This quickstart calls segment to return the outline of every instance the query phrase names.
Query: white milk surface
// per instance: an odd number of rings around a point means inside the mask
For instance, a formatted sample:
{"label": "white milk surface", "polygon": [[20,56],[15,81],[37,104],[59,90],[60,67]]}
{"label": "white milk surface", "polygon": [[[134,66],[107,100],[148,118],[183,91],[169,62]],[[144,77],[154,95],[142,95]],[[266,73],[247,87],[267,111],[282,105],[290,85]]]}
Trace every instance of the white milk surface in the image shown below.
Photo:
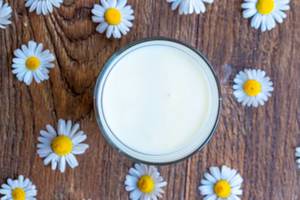
{"label": "white milk surface", "polygon": [[103,111],[106,122],[112,132],[121,143],[135,151],[145,154],[157,155],[173,153],[190,145],[199,147],[209,136],[217,116],[216,112],[212,114],[212,108],[219,105],[212,105],[217,101],[212,99],[218,98],[216,91],[212,92],[212,88],[216,89],[215,85],[211,86],[211,83],[216,84],[212,74],[206,75],[210,71],[206,63],[195,53],[182,46],[183,49],[163,44],[156,43],[152,45],[141,46],[120,56],[119,60],[115,63],[105,82],[101,102],[102,100]]}

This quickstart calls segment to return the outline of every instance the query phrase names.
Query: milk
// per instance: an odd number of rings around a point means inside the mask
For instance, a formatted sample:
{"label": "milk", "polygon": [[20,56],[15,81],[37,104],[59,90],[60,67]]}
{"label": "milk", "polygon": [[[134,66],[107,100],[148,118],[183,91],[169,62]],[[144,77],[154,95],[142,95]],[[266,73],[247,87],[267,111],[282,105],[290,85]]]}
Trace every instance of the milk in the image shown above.
{"label": "milk", "polygon": [[97,112],[100,113],[101,122],[106,136],[119,150],[132,157],[143,161],[159,163],[170,162],[183,158],[190,154],[205,143],[211,135],[217,121],[219,109],[219,93],[217,84],[214,76],[210,68],[204,59],[194,51],[187,47],[178,43],[162,40],[155,40],[138,44],[124,51],[116,57],[113,58],[106,66],[106,70],[101,80],[100,92],[96,92],[96,96]]}

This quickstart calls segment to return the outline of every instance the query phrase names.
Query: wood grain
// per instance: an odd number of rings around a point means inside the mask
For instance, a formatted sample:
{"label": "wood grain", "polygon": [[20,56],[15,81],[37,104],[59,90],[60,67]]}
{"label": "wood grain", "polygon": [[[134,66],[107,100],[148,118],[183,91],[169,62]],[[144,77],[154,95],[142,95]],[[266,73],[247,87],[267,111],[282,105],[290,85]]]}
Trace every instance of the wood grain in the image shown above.
{"label": "wood grain", "polygon": [[[242,19],[240,5],[242,0],[222,0],[210,5],[206,13],[201,15],[179,16],[176,12],[172,12],[166,0],[128,0],[134,6],[136,19],[132,31],[120,40],[109,40],[94,31],[96,25],[91,22],[91,9],[96,1],[88,0],[66,0],[63,6],[50,15],[45,17],[28,12],[21,0],[8,0],[14,11],[12,24],[8,29],[0,31],[0,136],[0,184],[8,177],[15,177],[20,174],[30,177],[39,189],[38,199],[45,200],[126,200],[128,197],[123,185],[125,175],[133,162],[121,155],[109,146],[101,135],[97,126],[93,109],[93,88],[98,74],[107,58],[116,50],[137,39],[154,36],[163,36],[178,39],[197,48],[211,61],[222,84],[223,104],[222,115],[217,132],[209,144],[204,149],[185,161],[171,165],[158,167],[168,183],[164,200],[187,200],[202,199],[197,189],[200,180],[208,166],[225,164],[239,170],[244,178],[244,200],[300,200],[300,175],[296,168],[293,148],[300,144],[300,77],[300,57],[298,51],[300,47],[300,1],[295,0],[291,2],[291,9],[285,22],[271,32],[263,33],[250,28],[248,20]],[[49,123],[55,125],[59,118],[71,119],[80,123],[82,128],[87,134],[90,147],[85,156],[78,156],[80,166],[63,174],[53,171],[48,167],[44,167],[42,161],[36,154],[36,147],[39,130]],[[29,88],[16,80],[11,71],[13,50],[31,39],[41,42],[56,55],[55,67],[50,74],[50,80],[38,85],[33,83]],[[237,103],[232,95],[232,79],[237,72],[246,67],[257,67],[265,70],[275,83],[275,90],[272,97],[265,106],[257,109],[247,109]]]}

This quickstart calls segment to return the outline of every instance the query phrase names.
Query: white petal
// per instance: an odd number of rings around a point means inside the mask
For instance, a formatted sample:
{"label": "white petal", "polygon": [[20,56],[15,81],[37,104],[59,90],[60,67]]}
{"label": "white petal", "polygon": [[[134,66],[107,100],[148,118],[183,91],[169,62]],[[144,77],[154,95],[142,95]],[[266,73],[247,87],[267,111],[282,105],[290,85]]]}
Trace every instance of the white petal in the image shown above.
{"label": "white petal", "polygon": [[137,189],[131,192],[130,193],[130,199],[137,200],[141,197],[142,193]]}
{"label": "white petal", "polygon": [[66,125],[65,120],[61,119],[59,119],[58,124],[58,135],[66,135],[66,127],[65,129]]}
{"label": "white petal", "polygon": [[60,156],[59,165],[59,169],[62,174],[65,170],[66,166],[66,160],[64,156],[62,156],[61,158]]}
{"label": "white petal", "polygon": [[239,186],[243,181],[242,177],[238,174],[237,175],[233,177],[233,178],[230,182],[230,183],[232,187]]}
{"label": "white petal", "polygon": [[249,18],[253,16],[257,13],[256,9],[247,9],[243,11],[243,17],[245,18]]}
{"label": "white petal", "polygon": [[51,160],[51,168],[52,170],[56,170],[59,160],[59,157],[55,157],[57,158]]}
{"label": "white petal", "polygon": [[106,37],[109,38],[112,36],[113,30],[113,26],[109,25],[106,32]]}
{"label": "white petal", "polygon": [[69,136],[70,136],[72,125],[72,124],[71,120],[68,120],[66,124],[65,130],[65,134]]}
{"label": "white petal", "polygon": [[41,130],[40,133],[40,135],[47,139],[51,140],[57,135],[52,134],[54,133],[43,131],[45,130]]}
{"label": "white petal", "polygon": [[219,168],[217,167],[210,167],[209,169],[211,174],[218,180],[221,179],[221,173]]}
{"label": "white petal", "polygon": [[52,126],[48,124],[47,126],[46,124],[46,128],[48,132],[55,136],[57,135],[56,131],[55,130]]}
{"label": "white petal", "polygon": [[28,70],[25,74],[24,79],[24,81],[26,85],[30,85],[32,83],[33,77],[32,73],[29,71]]}
{"label": "white petal", "polygon": [[43,162],[44,162],[44,165],[48,165],[54,158],[54,161],[57,157],[58,156],[54,153],[49,154],[46,158],[45,158]]}
{"label": "white petal", "polygon": [[202,200],[217,200],[218,199],[216,195],[214,194],[210,195],[209,195],[203,198],[205,199]]}
{"label": "white petal", "polygon": [[72,128],[70,132],[70,136],[72,137],[75,135],[73,134],[77,134],[75,133],[79,130],[80,126],[78,123],[75,123]]}
{"label": "white petal", "polygon": [[73,154],[77,155],[85,153],[85,152],[89,147],[89,145],[85,144],[78,144],[73,147],[72,152]]}
{"label": "white petal", "polygon": [[218,180],[216,178],[207,172],[204,174],[204,177],[209,181],[213,183],[214,183]]}
{"label": "white petal", "polygon": [[134,176],[126,175],[125,184],[126,186],[130,186],[125,188],[128,192],[129,191],[133,190],[133,188],[136,188],[136,183],[137,185],[138,178]]}
{"label": "white petal", "polygon": [[74,168],[78,166],[78,162],[74,155],[72,154],[70,154],[66,156],[66,160],[71,168]]}
{"label": "white petal", "polygon": [[128,0],[119,0],[116,7],[120,9],[124,7],[126,5],[127,1]]}
{"label": "white petal", "polygon": [[209,195],[214,194],[214,191],[212,186],[200,186],[199,189],[202,195]]}
{"label": "white petal", "polygon": [[104,23],[100,23],[97,27],[96,30],[100,33],[102,33],[107,29],[108,25],[106,22],[102,22]]}
{"label": "white petal", "polygon": [[72,137],[72,141],[74,145],[76,145],[86,140],[87,136],[85,135],[83,131],[80,131],[73,136]]}

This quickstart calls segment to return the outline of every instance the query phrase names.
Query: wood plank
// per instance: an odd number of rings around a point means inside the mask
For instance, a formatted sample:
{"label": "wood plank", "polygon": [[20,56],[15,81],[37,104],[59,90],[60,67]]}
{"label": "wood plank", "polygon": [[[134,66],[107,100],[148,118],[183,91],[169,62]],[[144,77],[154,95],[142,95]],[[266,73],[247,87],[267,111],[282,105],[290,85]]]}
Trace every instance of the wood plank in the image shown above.
{"label": "wood plank", "polygon": [[[225,164],[239,170],[244,178],[244,199],[259,200],[296,200],[300,198],[300,180],[294,159],[294,148],[299,145],[300,107],[299,92],[300,78],[300,59],[298,51],[300,44],[300,12],[300,1],[291,1],[291,9],[285,22],[271,32],[263,33],[250,28],[249,21],[242,18],[240,5],[243,0],[235,1],[230,0],[218,1],[208,7],[207,13],[201,15],[181,16],[171,10],[166,0],[129,1],[134,8],[136,17],[132,31],[120,40],[110,40],[95,32],[96,25],[91,22],[91,9],[96,1],[88,0],[66,0],[63,6],[47,17],[38,16],[27,11],[23,1],[9,0],[14,10],[13,23],[7,30],[0,30],[0,135],[0,184],[8,177],[15,177],[20,174],[30,177],[39,189],[38,199],[49,200],[88,200],[108,200],[129,199],[123,185],[126,173],[133,163],[109,146],[101,135],[96,122],[93,109],[93,89],[97,76],[106,60],[116,50],[137,39],[154,36],[164,36],[180,40],[200,50],[212,63],[222,84],[222,115],[217,132],[208,146],[185,161],[175,164],[159,167],[168,184],[164,198],[170,200],[183,199],[187,200],[202,199],[197,188],[205,170],[210,166]],[[49,167],[45,167],[36,153],[37,138],[40,130],[48,123],[55,125],[59,118],[71,119],[80,122],[82,128],[87,134],[90,147],[85,156],[78,156],[80,166],[74,170],[69,169],[63,174],[52,171]],[[16,80],[11,71],[13,51],[31,39],[41,42],[56,55],[55,67],[50,74],[50,80],[38,85],[33,83],[29,88]],[[266,71],[275,83],[275,92],[266,106],[255,109],[244,108],[236,102],[232,94],[232,81],[236,73],[246,67],[257,67]]]}

